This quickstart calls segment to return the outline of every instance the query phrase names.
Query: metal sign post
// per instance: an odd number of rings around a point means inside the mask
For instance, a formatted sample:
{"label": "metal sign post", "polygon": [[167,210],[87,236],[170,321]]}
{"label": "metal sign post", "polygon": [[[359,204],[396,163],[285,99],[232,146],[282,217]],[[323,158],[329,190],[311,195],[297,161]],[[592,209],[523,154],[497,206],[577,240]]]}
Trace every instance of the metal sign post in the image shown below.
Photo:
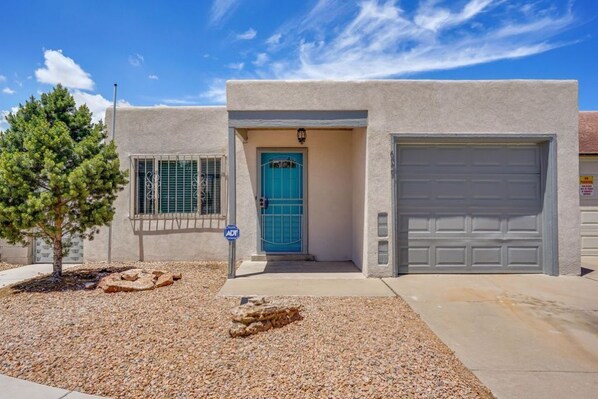
{"label": "metal sign post", "polygon": [[[115,137],[116,108],[117,88],[117,83],[114,83],[113,102],[112,126],[110,141],[113,141]],[[110,264],[112,256],[112,222],[109,223],[108,230],[108,236],[107,263]]]}
{"label": "metal sign post", "polygon": [[[234,279],[236,272],[236,240],[239,235],[239,229],[235,226],[236,222],[236,145],[235,128],[229,128],[228,135],[228,219],[229,225],[225,231],[225,236],[229,241],[228,272],[228,279]],[[230,236],[227,236],[227,231]]]}
{"label": "metal sign post", "polygon": [[239,228],[235,225],[228,225],[224,231],[224,236],[229,242],[229,261],[228,278],[230,279],[235,278],[235,269],[236,247],[236,241],[240,236],[240,232]]}

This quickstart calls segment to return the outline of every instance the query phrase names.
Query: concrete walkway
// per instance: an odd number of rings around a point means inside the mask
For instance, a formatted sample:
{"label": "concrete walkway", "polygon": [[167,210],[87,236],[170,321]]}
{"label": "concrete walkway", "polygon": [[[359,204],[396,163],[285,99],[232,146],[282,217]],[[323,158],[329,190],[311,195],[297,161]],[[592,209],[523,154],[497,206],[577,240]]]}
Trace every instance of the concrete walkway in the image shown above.
{"label": "concrete walkway", "polygon": [[237,271],[237,278],[226,282],[219,292],[219,296],[249,296],[253,295],[270,296],[361,296],[367,297],[388,296],[395,295],[381,279],[368,279],[356,268],[352,262],[301,262],[243,261]]}
{"label": "concrete walkway", "polygon": [[[1,288],[40,276],[52,274],[52,264],[32,264],[12,269],[0,271],[0,288]],[[63,264],[63,270],[67,270],[74,267],[79,266],[79,264]]]}
{"label": "concrete walkway", "polygon": [[461,361],[499,398],[577,398],[596,398],[598,394],[598,273],[594,272],[583,277],[553,277],[542,275],[410,275],[383,280],[405,299],[430,327],[456,354]]}
{"label": "concrete walkway", "polygon": [[47,386],[27,381],[6,376],[0,374],[0,399],[103,399],[102,397]]}

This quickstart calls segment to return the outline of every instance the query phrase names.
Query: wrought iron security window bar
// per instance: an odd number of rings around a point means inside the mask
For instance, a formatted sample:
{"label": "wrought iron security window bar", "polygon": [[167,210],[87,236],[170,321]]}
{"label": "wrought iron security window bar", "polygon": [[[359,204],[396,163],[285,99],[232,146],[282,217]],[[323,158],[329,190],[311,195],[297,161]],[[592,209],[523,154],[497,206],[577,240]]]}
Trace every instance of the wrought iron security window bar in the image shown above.
{"label": "wrought iron security window bar", "polygon": [[130,185],[131,191],[130,214],[133,219],[187,219],[225,217],[225,197],[226,177],[224,169],[226,164],[225,155],[200,155],[194,154],[158,155],[140,155],[130,155]]}

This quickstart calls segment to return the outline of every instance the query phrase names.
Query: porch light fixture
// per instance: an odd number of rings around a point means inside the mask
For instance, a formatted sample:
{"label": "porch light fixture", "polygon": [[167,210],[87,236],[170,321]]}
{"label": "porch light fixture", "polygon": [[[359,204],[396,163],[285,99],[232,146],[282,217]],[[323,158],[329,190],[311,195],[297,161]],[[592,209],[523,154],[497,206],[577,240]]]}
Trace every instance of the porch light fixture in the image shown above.
{"label": "porch light fixture", "polygon": [[297,139],[300,144],[303,145],[306,140],[306,129],[304,128],[301,128],[297,129]]}

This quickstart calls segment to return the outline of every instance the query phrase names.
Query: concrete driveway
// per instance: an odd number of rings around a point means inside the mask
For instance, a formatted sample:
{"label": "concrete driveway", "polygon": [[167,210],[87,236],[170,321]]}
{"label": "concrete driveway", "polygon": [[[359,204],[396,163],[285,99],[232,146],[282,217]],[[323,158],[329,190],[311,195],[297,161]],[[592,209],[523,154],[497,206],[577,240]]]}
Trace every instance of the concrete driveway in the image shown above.
{"label": "concrete driveway", "polygon": [[598,271],[582,277],[553,277],[542,275],[410,275],[384,280],[396,293],[403,297],[431,328],[498,398],[598,398]]}

